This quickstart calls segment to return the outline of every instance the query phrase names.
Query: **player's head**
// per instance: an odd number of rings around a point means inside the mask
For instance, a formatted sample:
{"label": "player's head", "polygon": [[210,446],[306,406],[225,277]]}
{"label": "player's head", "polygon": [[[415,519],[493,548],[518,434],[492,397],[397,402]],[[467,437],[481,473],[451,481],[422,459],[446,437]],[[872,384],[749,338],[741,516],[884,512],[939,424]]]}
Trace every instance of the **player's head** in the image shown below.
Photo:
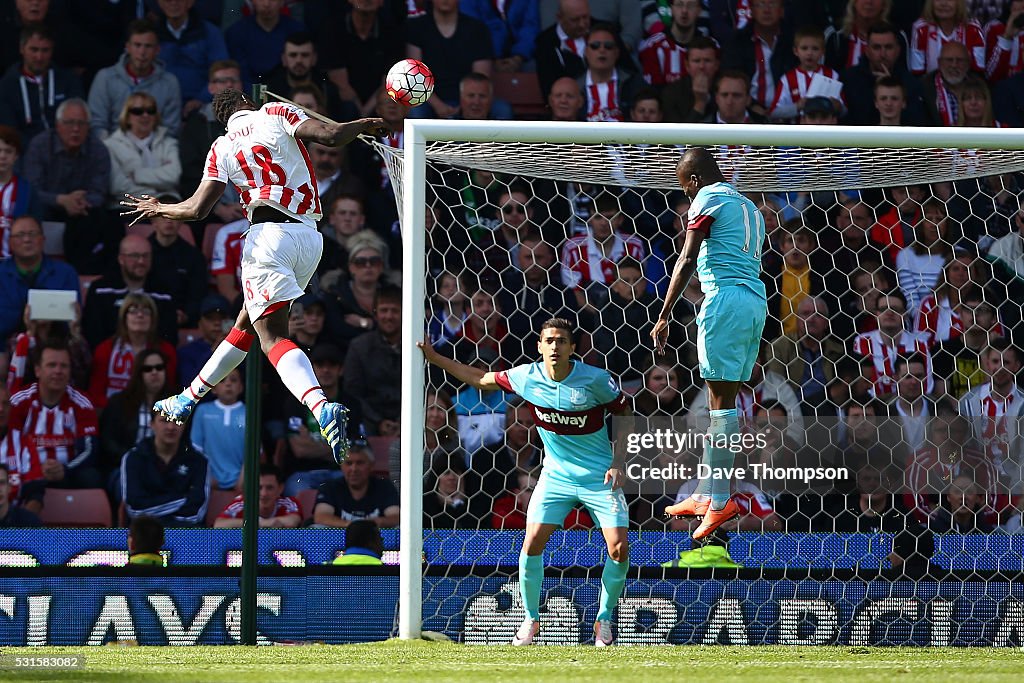
{"label": "player's head", "polygon": [[569,320],[562,318],[552,318],[542,323],[538,344],[538,351],[547,365],[554,366],[567,364],[571,356],[575,351],[573,324]]}
{"label": "player's head", "polygon": [[214,114],[218,121],[224,125],[226,125],[229,118],[238,111],[249,110],[258,110],[257,106],[241,91],[233,88],[228,88],[216,94],[213,99],[212,106]]}
{"label": "player's head", "polygon": [[130,525],[128,533],[128,546],[130,554],[153,553],[158,553],[164,544],[164,529],[160,521],[155,518],[143,515],[133,519]]}
{"label": "player's head", "polygon": [[691,200],[695,199],[697,192],[706,185],[724,181],[725,179],[712,153],[707,148],[693,147],[686,151],[677,165],[677,175],[684,192]]}

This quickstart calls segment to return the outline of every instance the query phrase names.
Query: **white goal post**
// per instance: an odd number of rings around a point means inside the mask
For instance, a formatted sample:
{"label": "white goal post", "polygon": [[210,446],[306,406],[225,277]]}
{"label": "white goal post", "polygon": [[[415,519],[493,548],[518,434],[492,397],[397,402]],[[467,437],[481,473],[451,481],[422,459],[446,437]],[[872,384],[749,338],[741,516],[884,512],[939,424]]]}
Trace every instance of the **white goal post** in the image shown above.
{"label": "white goal post", "polygon": [[406,639],[421,637],[423,580],[423,489],[424,361],[415,344],[424,338],[426,241],[424,231],[428,160],[453,166],[550,179],[641,188],[678,189],[674,168],[685,146],[720,147],[723,171],[743,191],[808,191],[895,186],[993,175],[1024,169],[1024,136],[1011,129],[601,123],[406,120],[403,151],[376,145],[387,162],[400,206],[403,247],[403,319],[400,561],[398,637]]}

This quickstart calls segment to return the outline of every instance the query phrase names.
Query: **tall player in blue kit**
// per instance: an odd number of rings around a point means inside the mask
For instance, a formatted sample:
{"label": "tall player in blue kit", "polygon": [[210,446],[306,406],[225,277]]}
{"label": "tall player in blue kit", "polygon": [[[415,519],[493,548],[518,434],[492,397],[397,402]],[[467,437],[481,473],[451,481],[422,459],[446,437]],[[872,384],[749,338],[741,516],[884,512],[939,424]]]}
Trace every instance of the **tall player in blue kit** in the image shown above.
{"label": "tall player in blue kit", "polygon": [[540,596],[543,578],[543,550],[551,536],[575,505],[582,502],[599,525],[609,550],[602,575],[598,615],[594,626],[595,645],[602,647],[614,644],[611,626],[612,613],[624,586],[628,564],[628,510],[621,486],[623,480],[622,449],[614,456],[606,424],[606,413],[632,415],[629,401],[608,372],[573,359],[573,331],[570,321],[555,318],[543,323],[537,347],[543,361],[516,366],[506,371],[486,372],[439,355],[428,341],[417,344],[427,360],[463,382],[483,390],[503,389],[520,395],[532,408],[544,447],[543,469],[528,508],[526,534],[520,556],[520,589],[527,616],[512,641],[512,645],[530,645],[540,629]]}
{"label": "tall player in blue kit", "polygon": [[756,206],[728,183],[710,152],[701,148],[690,148],[676,166],[679,181],[691,204],[688,215],[687,233],[682,252],[676,262],[661,313],[652,333],[658,352],[664,353],[671,310],[695,271],[705,297],[698,317],[698,358],[701,376],[707,383],[711,422],[702,461],[711,468],[712,477],[700,481],[691,498],[666,508],[666,514],[678,516],[703,516],[702,522],[692,535],[695,540],[706,538],[719,526],[739,514],[739,508],[731,498],[731,482],[721,472],[733,466],[735,453],[723,444],[735,444],[740,431],[735,399],[742,383],[750,379],[756,359],[767,314],[766,289],[760,279],[762,247],[765,239],[765,223]]}

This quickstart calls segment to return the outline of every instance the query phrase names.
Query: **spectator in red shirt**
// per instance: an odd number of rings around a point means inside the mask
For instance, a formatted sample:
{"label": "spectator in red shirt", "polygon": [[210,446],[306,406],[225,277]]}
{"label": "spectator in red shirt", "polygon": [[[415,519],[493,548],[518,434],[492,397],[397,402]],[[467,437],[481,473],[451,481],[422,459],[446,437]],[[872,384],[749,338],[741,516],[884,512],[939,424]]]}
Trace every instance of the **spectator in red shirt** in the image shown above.
{"label": "spectator in red shirt", "polygon": [[39,344],[34,360],[37,382],[11,397],[11,411],[8,433],[0,457],[6,455],[19,479],[21,499],[25,508],[36,514],[41,510],[46,488],[102,488],[102,477],[93,464],[97,448],[97,418],[95,410],[87,397],[70,386],[71,358],[66,346],[49,340]]}
{"label": "spectator in red shirt", "polygon": [[[297,500],[283,495],[284,479],[282,471],[273,465],[264,465],[260,467],[259,484],[259,526],[267,528],[296,528],[301,524],[303,517],[301,506]],[[214,528],[240,528],[243,522],[244,504],[243,495],[240,494],[219,514],[214,523]]]}
{"label": "spectator in red shirt", "polygon": [[119,308],[116,334],[100,343],[96,348],[93,360],[93,367],[89,385],[89,396],[94,406],[100,411],[105,407],[110,396],[127,388],[130,379],[135,356],[144,350],[156,349],[168,360],[167,376],[175,378],[176,352],[172,345],[160,339],[157,308],[151,297],[143,293],[132,293],[125,296]]}
{"label": "spectator in red shirt", "polygon": [[[493,510],[492,519],[493,529],[525,529],[527,510],[534,490],[537,484],[537,471],[517,470],[516,475],[517,486],[511,489],[495,500]],[[582,529],[591,529],[594,525],[593,521],[588,512],[583,509],[576,508],[570,511],[563,523],[563,528],[567,530]]]}

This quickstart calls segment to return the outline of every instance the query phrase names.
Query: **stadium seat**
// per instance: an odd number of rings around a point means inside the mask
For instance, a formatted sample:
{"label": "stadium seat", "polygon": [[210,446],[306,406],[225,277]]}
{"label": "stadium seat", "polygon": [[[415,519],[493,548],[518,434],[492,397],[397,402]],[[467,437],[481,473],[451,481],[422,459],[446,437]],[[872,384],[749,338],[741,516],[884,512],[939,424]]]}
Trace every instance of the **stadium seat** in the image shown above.
{"label": "stadium seat", "polygon": [[215,520],[234,499],[239,494],[235,491],[227,491],[215,489],[210,489],[206,519],[206,525],[212,527]]}
{"label": "stadium seat", "polygon": [[528,118],[541,118],[547,114],[547,107],[542,94],[537,74],[524,72],[518,73],[504,73],[498,72],[491,75],[494,88],[494,97],[509,102],[516,116]]}
{"label": "stadium seat", "polygon": [[390,476],[389,454],[391,446],[397,437],[385,436],[379,436],[375,437],[368,437],[367,442],[374,456],[374,470],[372,474],[386,477]]}
{"label": "stadium seat", "polygon": [[44,255],[63,258],[64,254],[63,247],[63,237],[66,226],[65,222],[51,221],[43,221],[42,226],[44,237]]}
{"label": "stadium seat", "polygon": [[109,528],[111,524],[111,509],[105,489],[67,489],[47,488],[44,499],[41,518],[46,526],[59,527],[98,527]]}
{"label": "stadium seat", "polygon": [[301,507],[303,515],[303,521],[312,518],[318,492],[318,489],[306,489],[298,492],[295,497],[298,501]]}
{"label": "stadium seat", "polygon": [[202,252],[208,265],[211,261],[216,235],[223,224],[215,223],[210,223],[205,226],[203,237]]}

